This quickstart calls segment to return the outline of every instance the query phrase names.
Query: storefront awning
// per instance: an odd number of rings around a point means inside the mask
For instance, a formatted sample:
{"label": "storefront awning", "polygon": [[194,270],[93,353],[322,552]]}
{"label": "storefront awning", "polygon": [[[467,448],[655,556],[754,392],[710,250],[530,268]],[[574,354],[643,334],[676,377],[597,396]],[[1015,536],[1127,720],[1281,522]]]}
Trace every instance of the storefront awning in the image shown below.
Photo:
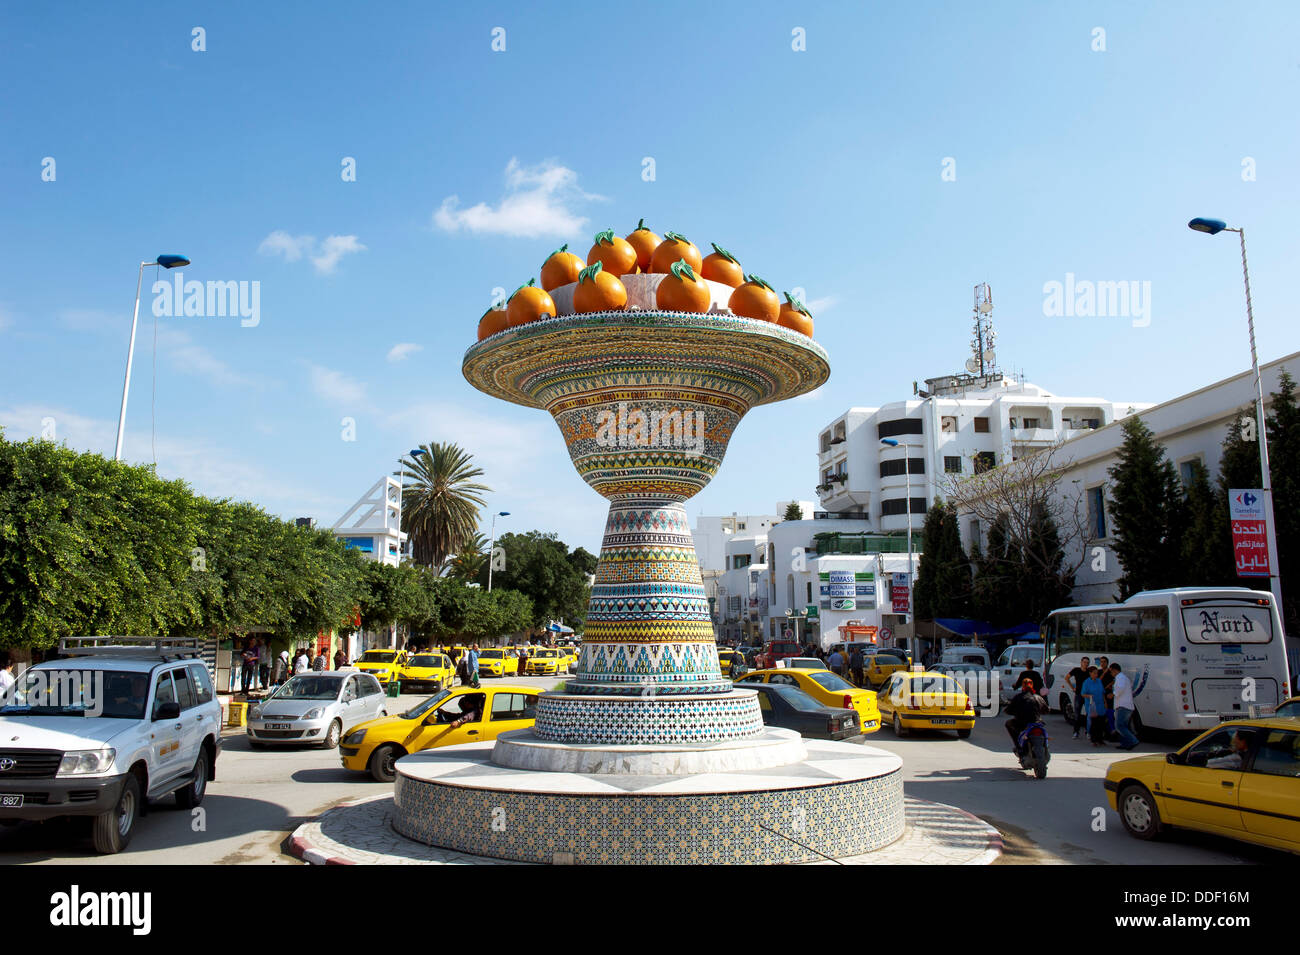
{"label": "storefront awning", "polygon": [[1039,631],[1038,623],[1027,622],[1006,628],[998,627],[986,621],[961,618],[936,618],[933,622],[940,628],[958,636],[970,638],[993,638],[1016,637],[1031,633],[1036,635]]}

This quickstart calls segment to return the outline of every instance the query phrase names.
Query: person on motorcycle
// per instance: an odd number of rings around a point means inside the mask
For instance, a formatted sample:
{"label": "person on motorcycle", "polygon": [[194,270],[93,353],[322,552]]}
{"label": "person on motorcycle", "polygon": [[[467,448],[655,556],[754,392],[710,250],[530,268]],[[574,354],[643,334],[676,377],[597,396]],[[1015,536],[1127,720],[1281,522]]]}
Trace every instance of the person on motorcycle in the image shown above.
{"label": "person on motorcycle", "polygon": [[1020,734],[1032,723],[1040,720],[1043,715],[1048,712],[1048,703],[1036,690],[1033,680],[1027,676],[1021,682],[1021,689],[1011,699],[1006,706],[1006,711],[1012,718],[1004,723],[1013,743],[1013,750],[1018,758],[1021,754],[1019,742]]}

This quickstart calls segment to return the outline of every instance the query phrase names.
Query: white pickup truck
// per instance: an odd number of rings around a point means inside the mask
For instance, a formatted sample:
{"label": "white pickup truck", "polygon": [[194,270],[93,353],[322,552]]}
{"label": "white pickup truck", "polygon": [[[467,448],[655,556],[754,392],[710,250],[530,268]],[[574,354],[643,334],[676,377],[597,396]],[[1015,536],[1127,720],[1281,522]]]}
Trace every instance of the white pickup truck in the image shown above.
{"label": "white pickup truck", "polygon": [[159,640],[156,646],[97,646],[67,651],[78,655],[39,664],[23,672],[9,701],[0,710],[0,821],[37,820],[73,815],[93,817],[93,841],[97,852],[115,853],[127,848],[139,816],[147,811],[148,801],[174,793],[179,806],[192,809],[202,801],[220,752],[222,715],[206,665],[192,652],[172,650]]}

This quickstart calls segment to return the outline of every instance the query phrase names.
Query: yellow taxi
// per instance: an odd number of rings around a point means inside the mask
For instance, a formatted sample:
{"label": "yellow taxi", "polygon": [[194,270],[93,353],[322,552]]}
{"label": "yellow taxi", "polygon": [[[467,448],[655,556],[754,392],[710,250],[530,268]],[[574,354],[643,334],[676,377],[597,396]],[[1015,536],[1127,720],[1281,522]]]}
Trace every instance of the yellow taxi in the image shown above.
{"label": "yellow taxi", "polygon": [[737,662],[744,664],[744,657],[736,650],[727,648],[719,648],[717,650],[721,672],[723,676],[730,676]]}
{"label": "yellow taxi", "polygon": [[454,681],[455,669],[448,656],[440,652],[415,653],[398,670],[398,678],[401,682],[403,691],[418,692],[427,688],[434,693],[446,686],[451,686]]}
{"label": "yellow taxi", "polygon": [[556,648],[543,648],[537,649],[530,655],[526,665],[526,675],[557,675],[569,668],[569,658],[564,652]]}
{"label": "yellow taxi", "polygon": [[486,688],[458,687],[440,691],[404,713],[362,723],[346,735],[338,748],[344,769],[369,773],[376,781],[391,782],[395,777],[395,761],[403,756],[432,748],[495,740],[502,732],[533,727],[539,689],[535,687],[504,684]]}
{"label": "yellow taxi", "polygon": [[1201,831],[1300,854],[1300,718],[1275,716],[1257,719],[1234,720],[1208,730],[1176,752],[1123,759],[1110,764],[1104,784],[1110,806],[1117,811],[1126,830],[1138,839],[1150,840],[1175,827]]}
{"label": "yellow taxi", "polygon": [[905,651],[882,651],[869,654],[864,657],[864,678],[869,685],[875,687],[880,687],[896,672],[909,669],[910,662]]}
{"label": "yellow taxi", "polygon": [[864,734],[877,732],[881,725],[881,714],[878,708],[875,693],[855,687],[836,674],[828,670],[814,670],[779,667],[752,671],[734,683],[738,688],[750,683],[766,683],[796,687],[826,706],[850,709],[857,711],[859,725]]}
{"label": "yellow taxi", "polygon": [[489,676],[501,677],[518,674],[518,658],[505,649],[499,648],[489,648],[478,651],[478,664],[480,676]]}
{"label": "yellow taxi", "polygon": [[1292,696],[1279,705],[1272,715],[1278,717],[1300,717],[1300,696]]}
{"label": "yellow taxi", "polygon": [[401,668],[407,661],[407,652],[390,649],[372,649],[363,653],[361,657],[352,664],[357,669],[374,675],[385,688],[392,679],[400,679],[399,672]]}
{"label": "yellow taxi", "polygon": [[969,698],[957,681],[947,674],[917,668],[892,672],[876,695],[882,722],[890,723],[896,736],[903,736],[912,729],[956,730],[959,738],[969,738],[975,725],[976,715]]}

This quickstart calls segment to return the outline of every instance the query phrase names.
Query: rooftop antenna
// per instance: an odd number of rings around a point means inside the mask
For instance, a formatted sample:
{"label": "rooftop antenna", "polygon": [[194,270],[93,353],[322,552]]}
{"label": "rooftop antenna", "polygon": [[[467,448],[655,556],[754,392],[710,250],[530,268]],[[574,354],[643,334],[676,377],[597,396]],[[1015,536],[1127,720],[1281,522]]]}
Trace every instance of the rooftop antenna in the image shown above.
{"label": "rooftop antenna", "polygon": [[996,373],[996,354],[994,348],[996,336],[991,317],[993,306],[990,286],[986,283],[980,283],[974,287],[974,297],[973,312],[974,318],[971,343],[972,357],[966,364],[967,371],[982,378]]}

